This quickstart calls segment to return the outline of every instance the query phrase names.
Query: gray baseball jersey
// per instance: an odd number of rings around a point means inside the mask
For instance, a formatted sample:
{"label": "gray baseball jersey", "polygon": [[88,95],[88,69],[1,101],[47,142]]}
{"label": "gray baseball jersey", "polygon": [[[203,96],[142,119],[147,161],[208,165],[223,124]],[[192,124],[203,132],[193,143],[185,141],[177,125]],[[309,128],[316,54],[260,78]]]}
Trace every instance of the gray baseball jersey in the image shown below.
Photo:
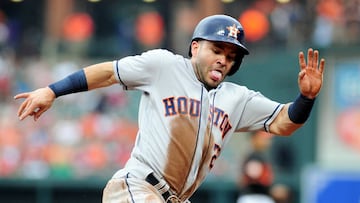
{"label": "gray baseball jersey", "polygon": [[183,199],[189,198],[199,186],[218,158],[223,148],[234,132],[249,131],[264,129],[268,130],[269,126],[284,105],[266,98],[258,92],[250,90],[243,86],[228,82],[223,82],[215,89],[208,91],[196,77],[190,59],[172,53],[166,50],[155,49],[136,56],[130,56],[113,62],[115,75],[125,90],[139,90],[143,92],[140,102],[138,120],[139,118],[139,130],[136,141],[131,157],[122,171],[126,171],[138,177],[143,177],[152,172],[163,178],[177,195]]}

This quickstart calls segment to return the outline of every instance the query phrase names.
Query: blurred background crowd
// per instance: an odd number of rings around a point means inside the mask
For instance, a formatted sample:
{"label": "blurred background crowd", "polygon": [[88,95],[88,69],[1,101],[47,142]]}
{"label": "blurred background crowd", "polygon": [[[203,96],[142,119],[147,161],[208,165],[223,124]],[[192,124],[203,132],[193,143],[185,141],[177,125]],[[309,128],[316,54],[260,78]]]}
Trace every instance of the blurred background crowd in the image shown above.
{"label": "blurred background crowd", "polygon": [[[224,13],[239,19],[245,30],[246,44],[254,58],[263,50],[268,51],[294,49],[310,46],[323,50],[330,50],[336,47],[348,47],[360,45],[360,0],[196,0],[135,0],[131,1],[119,0],[42,0],[36,1],[24,0],[0,0],[0,178],[29,178],[33,179],[56,178],[68,178],[73,179],[93,177],[108,178],[116,170],[122,167],[129,154],[136,135],[137,125],[137,106],[140,94],[133,92],[124,92],[119,85],[101,90],[63,97],[55,102],[56,107],[45,113],[41,119],[35,122],[30,119],[20,122],[17,117],[17,109],[21,101],[14,101],[13,96],[18,93],[45,86],[80,68],[93,63],[117,59],[127,55],[133,55],[152,48],[166,48],[180,54],[187,55],[190,40],[194,27],[201,18],[211,14]],[[214,170],[213,176],[235,178],[239,173],[239,164],[234,164],[233,158],[240,163],[241,157],[248,147],[241,145],[230,145],[230,152],[224,152],[224,158]]]}

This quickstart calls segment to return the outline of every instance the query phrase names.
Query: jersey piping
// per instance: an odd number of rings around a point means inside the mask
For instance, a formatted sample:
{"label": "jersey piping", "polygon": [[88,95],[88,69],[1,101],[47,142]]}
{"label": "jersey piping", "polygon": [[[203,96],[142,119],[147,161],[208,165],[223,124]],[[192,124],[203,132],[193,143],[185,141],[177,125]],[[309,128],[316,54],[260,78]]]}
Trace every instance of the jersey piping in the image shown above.
{"label": "jersey piping", "polygon": [[132,203],[135,203],[132,192],[130,190],[129,184],[128,183],[129,173],[127,173],[126,176],[125,180],[128,190],[129,193],[131,198]]}
{"label": "jersey piping", "polygon": [[264,123],[264,130],[267,132],[271,131],[270,130],[268,126],[267,128],[267,124],[270,119],[274,116],[275,112],[277,112],[278,108],[283,105],[279,104],[275,109],[273,112]]}
{"label": "jersey piping", "polygon": [[124,83],[121,78],[120,76],[118,64],[119,60],[116,60],[116,73],[118,77],[119,81],[123,86],[123,87],[126,91],[128,88]]}

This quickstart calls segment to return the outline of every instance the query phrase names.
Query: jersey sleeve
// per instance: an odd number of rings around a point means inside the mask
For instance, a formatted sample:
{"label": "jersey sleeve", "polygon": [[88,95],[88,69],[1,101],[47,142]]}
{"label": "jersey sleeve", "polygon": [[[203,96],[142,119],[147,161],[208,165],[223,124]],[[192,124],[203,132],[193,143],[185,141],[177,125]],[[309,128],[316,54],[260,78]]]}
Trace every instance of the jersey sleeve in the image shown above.
{"label": "jersey sleeve", "polygon": [[156,49],[142,53],[141,55],[129,56],[122,58],[123,59],[113,61],[113,67],[116,78],[122,86],[126,89],[138,89],[146,91],[146,87],[148,87],[155,80],[159,77],[164,61],[163,59],[167,57],[166,55],[170,55],[168,54],[171,53],[165,50]]}
{"label": "jersey sleeve", "polygon": [[259,92],[249,90],[249,94],[241,115],[240,121],[237,127],[237,131],[249,131],[262,130],[269,131],[269,127],[271,123],[276,117],[282,108],[283,108],[284,104],[279,103],[268,98],[264,96]]}

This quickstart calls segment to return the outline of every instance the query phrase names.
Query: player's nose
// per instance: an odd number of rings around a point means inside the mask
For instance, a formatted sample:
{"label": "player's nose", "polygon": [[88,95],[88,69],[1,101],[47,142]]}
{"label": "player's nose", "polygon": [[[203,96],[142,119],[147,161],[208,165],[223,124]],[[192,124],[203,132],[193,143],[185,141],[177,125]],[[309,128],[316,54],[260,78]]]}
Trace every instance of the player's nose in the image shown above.
{"label": "player's nose", "polygon": [[226,65],[226,56],[223,54],[219,54],[217,58],[216,63],[222,65]]}

